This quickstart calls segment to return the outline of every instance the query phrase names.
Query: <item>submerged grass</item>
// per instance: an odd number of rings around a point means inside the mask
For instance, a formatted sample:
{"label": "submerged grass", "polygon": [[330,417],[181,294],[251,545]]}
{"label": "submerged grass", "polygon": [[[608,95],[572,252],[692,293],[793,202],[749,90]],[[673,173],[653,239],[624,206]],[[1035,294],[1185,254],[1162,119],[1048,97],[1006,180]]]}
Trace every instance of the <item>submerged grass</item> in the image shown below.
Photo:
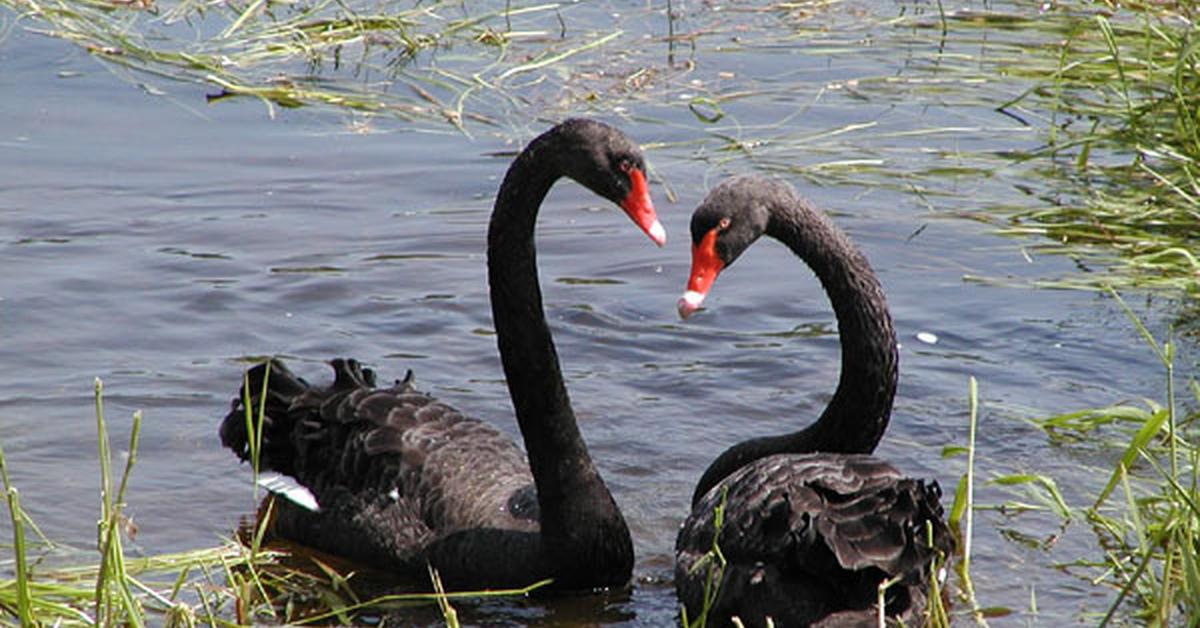
{"label": "submerged grass", "polygon": [[[273,115],[278,107],[325,106],[351,113],[355,130],[368,129],[375,116],[390,116],[410,128],[467,133],[520,126],[535,118],[599,111],[686,130],[688,139],[646,146],[649,150],[720,173],[747,167],[823,184],[900,191],[934,213],[989,221],[1003,234],[1035,239],[1025,251],[1070,255],[1085,272],[1036,282],[1047,287],[1098,289],[1102,285],[1160,288],[1191,297],[1200,296],[1200,188],[1195,171],[1200,154],[1200,32],[1194,2],[1105,4],[1076,0],[1047,4],[986,4],[980,9],[900,3],[894,15],[866,15],[831,2],[731,3],[726,12],[656,4],[612,8],[603,3],[310,0],[209,3],[192,0],[0,0],[30,30],[73,42],[113,68],[137,70],[129,79],[154,94],[145,76],[204,84],[212,102],[234,97],[257,98]],[[757,61],[773,51],[850,60],[863,66],[833,78],[779,67],[780,76],[759,75],[723,61],[739,53]],[[894,66],[865,43],[882,36],[907,58]],[[814,127],[823,107],[862,106]],[[670,199],[673,187],[658,174]],[[953,122],[936,111],[955,112]]]}
{"label": "submerged grass", "polygon": [[1061,182],[1043,207],[1019,212],[1005,233],[1044,236],[1054,243],[1041,248],[1104,264],[1116,253],[1119,263],[1108,267],[1107,273],[1067,282],[1064,286],[1164,287],[1192,298],[1200,296],[1200,184],[1196,181],[1200,154],[1200,30],[1194,2],[1117,4],[1109,14],[1106,5],[1080,4],[1057,51],[1057,64],[1052,69],[1043,65],[1027,74],[1038,83],[1001,107],[1031,106],[1051,114],[1045,122],[1046,144],[1020,158],[1037,162],[1047,179]]}
{"label": "submerged grass", "polygon": [[[620,35],[620,30],[556,32],[547,28],[552,22],[562,23],[563,6],[556,2],[514,7],[508,2],[471,5],[446,0],[430,3],[391,1],[373,4],[340,0],[278,3],[255,0],[245,3],[204,3],[188,0],[0,0],[28,24],[29,30],[75,43],[103,62],[151,75],[206,85],[217,90],[208,96],[210,102],[237,95],[259,99],[273,116],[277,108],[323,105],[361,113],[393,116],[409,123],[434,127],[450,125],[466,133],[465,120],[497,127],[504,124],[480,103],[509,100],[508,84],[555,82],[554,67],[566,60],[602,47]],[[418,63],[420,55],[437,50],[447,51],[447,61]],[[526,30],[513,30],[525,24],[534,26]]]}

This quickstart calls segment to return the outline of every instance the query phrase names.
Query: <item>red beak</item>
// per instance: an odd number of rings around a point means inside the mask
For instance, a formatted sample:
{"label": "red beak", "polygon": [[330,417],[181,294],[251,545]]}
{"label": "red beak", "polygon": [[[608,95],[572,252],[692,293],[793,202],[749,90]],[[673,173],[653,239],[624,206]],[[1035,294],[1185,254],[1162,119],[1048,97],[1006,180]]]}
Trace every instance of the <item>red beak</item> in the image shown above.
{"label": "red beak", "polygon": [[720,228],[713,228],[703,238],[700,243],[692,245],[692,264],[686,290],[677,305],[680,317],[685,319],[697,310],[703,301],[717,276],[725,266],[715,249],[716,238]]}
{"label": "red beak", "polygon": [[642,172],[636,168],[630,168],[628,172],[630,183],[630,191],[625,199],[621,201],[620,206],[635,223],[643,231],[660,247],[664,245],[666,240],[666,231],[657,218],[646,180]]}

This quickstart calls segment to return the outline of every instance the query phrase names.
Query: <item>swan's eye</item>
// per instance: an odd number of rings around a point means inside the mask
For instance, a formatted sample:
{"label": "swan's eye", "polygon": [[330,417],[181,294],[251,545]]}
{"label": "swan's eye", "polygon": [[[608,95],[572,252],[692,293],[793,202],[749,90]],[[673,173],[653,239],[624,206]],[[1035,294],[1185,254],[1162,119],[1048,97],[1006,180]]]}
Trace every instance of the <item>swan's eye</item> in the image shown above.
{"label": "swan's eye", "polygon": [[724,217],[720,219],[718,225],[718,229],[723,230],[727,229],[730,226],[731,222],[730,218]]}
{"label": "swan's eye", "polygon": [[627,159],[621,159],[618,163],[618,169],[627,174],[631,171],[634,167],[631,161]]}

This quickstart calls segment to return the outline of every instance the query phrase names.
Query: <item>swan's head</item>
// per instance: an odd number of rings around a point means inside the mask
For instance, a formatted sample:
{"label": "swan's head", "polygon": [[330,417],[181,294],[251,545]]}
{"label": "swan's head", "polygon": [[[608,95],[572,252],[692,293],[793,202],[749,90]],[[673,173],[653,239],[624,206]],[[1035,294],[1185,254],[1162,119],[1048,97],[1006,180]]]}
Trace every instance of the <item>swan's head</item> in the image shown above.
{"label": "swan's head", "polygon": [[559,137],[562,172],[591,190],[619,205],[638,227],[660,247],[666,243],[666,231],[659,220],[649,193],[645,161],[641,151],[631,139],[618,129],[600,122],[584,119],[571,119],[559,124],[552,132]]}
{"label": "swan's head", "polygon": [[771,193],[778,183],[758,177],[739,177],[724,181],[710,192],[694,212],[691,221],[692,249],[692,263],[686,289],[677,305],[680,317],[685,319],[699,309],[717,276],[730,265],[756,240],[766,231],[770,216]]}

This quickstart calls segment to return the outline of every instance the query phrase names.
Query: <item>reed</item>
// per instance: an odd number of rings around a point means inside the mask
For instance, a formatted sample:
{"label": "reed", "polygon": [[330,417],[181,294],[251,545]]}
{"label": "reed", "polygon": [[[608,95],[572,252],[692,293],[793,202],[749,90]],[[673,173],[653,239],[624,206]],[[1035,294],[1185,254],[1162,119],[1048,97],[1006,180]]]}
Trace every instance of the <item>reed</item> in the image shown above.
{"label": "reed", "polygon": [[95,590],[94,615],[98,622],[108,625],[126,623],[136,626],[143,625],[141,609],[130,588],[131,580],[126,571],[124,554],[121,541],[121,531],[125,524],[123,513],[125,503],[124,499],[129,477],[136,459],[136,451],[141,419],[140,412],[134,413],[126,462],[119,486],[114,495],[111,465],[111,451],[103,412],[101,379],[97,378],[95,382],[95,411],[97,424],[98,450],[100,465],[100,514],[97,543],[100,553],[100,564]]}
{"label": "reed", "polygon": [[[279,5],[261,0],[208,4],[191,0],[0,0],[0,6],[8,6],[35,31],[73,43],[109,65],[156,77],[208,86],[217,91],[208,95],[210,103],[239,96],[260,100],[273,118],[278,108],[313,106],[328,107],[369,116],[382,115],[427,128],[452,128],[467,134],[466,121],[497,127],[504,125],[488,113],[491,104],[511,100],[509,85],[552,81],[563,62],[602,48],[622,33],[619,29],[602,32],[573,29],[570,36],[553,37],[545,25],[562,22],[563,5],[551,3],[481,9],[448,0],[420,3],[388,0],[380,4],[329,0]],[[456,48],[456,62],[427,67],[417,62],[426,52]],[[189,24],[212,34],[199,40]],[[527,30],[514,30],[514,24],[532,26]]]}
{"label": "reed", "polygon": [[[1144,406],[1121,404],[1052,416],[1035,422],[1053,439],[1066,443],[1088,439],[1116,440],[1119,452],[1108,478],[1089,505],[1076,511],[1093,529],[1103,556],[1077,561],[1076,565],[1092,572],[1091,583],[1112,587],[1116,594],[1099,623],[1103,626],[1128,617],[1154,625],[1196,625],[1200,620],[1200,569],[1195,556],[1200,537],[1200,454],[1195,409],[1181,418],[1175,383],[1175,346],[1173,340],[1158,341],[1115,291],[1108,291],[1128,317],[1162,365],[1166,396],[1162,402],[1144,401]],[[1200,385],[1190,379],[1188,387],[1192,408],[1200,407]]]}
{"label": "reed", "polygon": [[723,525],[728,486],[722,488],[722,499],[713,509],[713,525],[714,533],[711,547],[691,568],[693,572],[702,569],[706,569],[706,574],[702,608],[698,616],[690,619],[685,605],[680,604],[680,615],[681,625],[687,628],[706,628],[709,612],[719,595],[722,581],[727,562],[721,550],[718,542]]}
{"label": "reed", "polygon": [[[119,478],[114,472],[108,425],[104,415],[102,383],[97,378],[94,387],[100,494],[95,563],[78,564],[78,551],[61,556],[22,508],[18,490],[10,480],[4,452],[0,446],[0,472],[13,529],[13,578],[0,580],[0,624],[9,619],[26,626],[164,625],[177,626],[249,624],[267,621],[278,623],[323,623],[333,620],[348,624],[359,613],[376,614],[416,604],[440,606],[446,626],[457,626],[457,613],[449,601],[527,595],[550,582],[542,581],[520,589],[472,592],[445,592],[435,579],[435,593],[385,595],[361,601],[350,586],[351,576],[312,560],[320,569],[318,574],[282,563],[283,553],[262,547],[269,507],[247,545],[231,539],[215,547],[132,558],[125,554],[122,538],[127,522],[123,515],[129,481],[136,463],[142,413],[133,414],[125,461]],[[257,432],[262,416],[260,407],[255,423]],[[29,558],[35,551],[41,552],[35,561]]]}
{"label": "reed", "polygon": [[[1196,12],[1192,2],[1172,3],[1131,3],[1119,5],[1111,16],[1088,14],[1075,19],[1059,46],[1057,67],[1050,71],[1043,67],[1036,86],[1003,106],[1023,104],[1050,110],[1045,146],[1025,157],[1045,162],[1064,181],[1057,203],[1017,213],[1017,224],[1003,229],[1004,233],[1045,236],[1050,242],[1039,249],[1076,255],[1106,267],[1108,272],[1091,279],[1076,277],[1061,286],[1104,290],[1104,286],[1165,288],[1192,298],[1200,296],[1200,262],[1194,253],[1200,244],[1200,184],[1196,179],[1200,160],[1200,25],[1192,18]],[[1108,262],[1114,253],[1119,263]]]}
{"label": "reed", "polygon": [[[943,456],[965,453],[966,457],[965,469],[957,484],[948,519],[949,528],[958,532],[960,554],[954,565],[963,601],[969,605],[972,616],[978,623],[985,624],[984,614],[976,598],[974,585],[970,573],[974,532],[976,435],[978,422],[978,383],[972,375],[968,380],[968,433],[966,447],[950,447],[943,450]],[[942,604],[941,587],[938,581],[938,564],[931,571],[929,603],[933,611],[926,614],[928,625],[949,625],[934,623],[939,619],[948,622],[948,611]]]}
{"label": "reed", "polygon": [[[599,19],[586,4],[488,2],[484,3],[332,0],[282,4],[256,0],[213,4],[189,0],[0,0],[17,14],[23,27],[76,44],[154,94],[147,76],[203,85],[213,103],[229,98],[256,98],[273,116],[279,108],[321,107],[348,113],[354,132],[370,131],[376,116],[432,132],[501,132],[525,120],[595,111],[688,130],[685,140],[646,147],[715,171],[749,168],[801,178],[811,183],[899,191],[939,215],[959,215],[991,223],[997,232],[1027,240],[1023,252],[1070,255],[1091,272],[1034,280],[1041,287],[1098,290],[1104,285],[1156,288],[1193,298],[1200,293],[1199,231],[1200,78],[1194,2],[1096,4],[1085,0],[1067,0],[1049,5],[925,10],[864,14],[863,24],[815,20],[807,3],[775,2],[714,15],[672,6],[663,27],[669,50],[666,63],[644,45],[642,22],[659,19],[662,6],[626,7],[621,17]],[[902,42],[911,59],[902,72],[813,81],[731,72],[726,79],[697,72],[695,59],[785,46],[812,57],[872,55],[861,42],[877,33]],[[973,110],[979,122],[942,125],[921,120],[902,128],[847,115],[827,128],[813,128],[805,115],[810,106],[828,105],[838,93],[872,104],[944,106],[947,100]],[[741,101],[762,105],[799,94],[806,100],[791,110],[743,121],[735,114]],[[960,189],[964,182],[991,181],[1029,194],[1024,199]],[[959,137],[986,138],[988,146],[970,151],[957,146]],[[703,20],[704,26],[689,34],[676,31],[678,21]],[[675,44],[687,41],[693,61],[677,62]],[[654,175],[672,198],[671,186],[658,171]],[[665,105],[684,114],[659,113]]]}
{"label": "reed", "polygon": [[16,616],[22,625],[34,625],[34,616],[32,598],[28,573],[26,546],[24,530],[28,517],[20,507],[19,493],[17,489],[10,481],[2,447],[0,447],[0,479],[3,483],[13,531],[14,566],[15,572],[15,593],[16,603],[8,606],[16,609]]}

